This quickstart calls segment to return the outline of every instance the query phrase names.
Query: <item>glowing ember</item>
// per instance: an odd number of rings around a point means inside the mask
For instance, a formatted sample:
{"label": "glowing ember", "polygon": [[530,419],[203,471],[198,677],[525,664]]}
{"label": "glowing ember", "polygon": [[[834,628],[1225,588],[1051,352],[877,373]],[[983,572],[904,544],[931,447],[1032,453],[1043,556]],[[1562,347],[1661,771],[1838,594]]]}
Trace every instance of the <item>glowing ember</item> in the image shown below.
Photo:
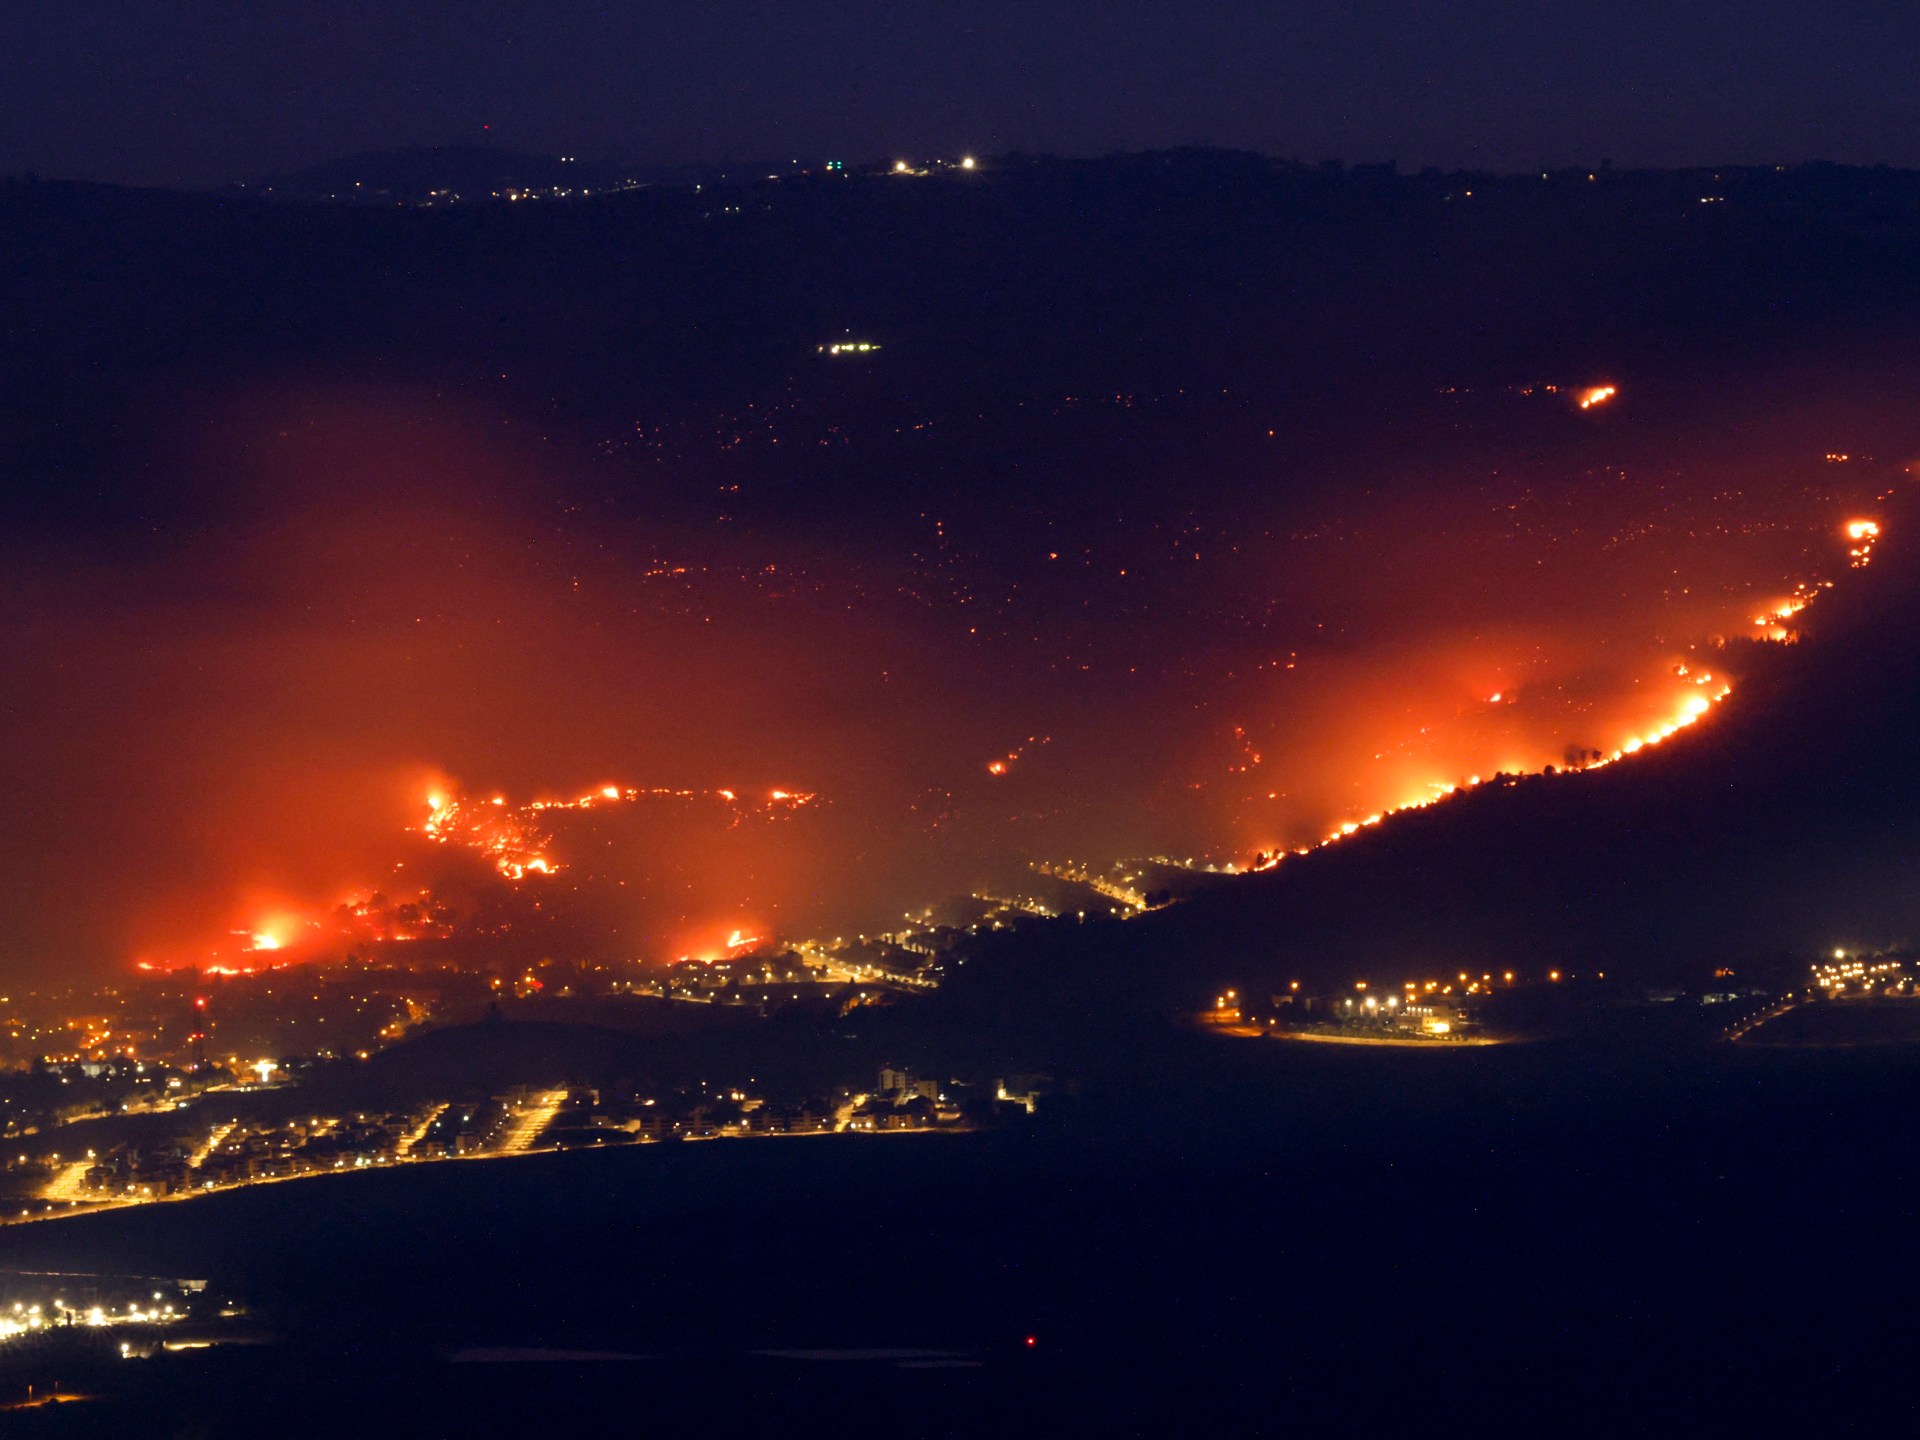
{"label": "glowing ember", "polygon": [[1028,749],[1038,746],[1045,746],[1051,742],[1052,736],[1030,735],[1024,742],[1004,754],[987,762],[985,767],[988,773],[996,777],[1006,776],[1022,758]]}
{"label": "glowing ember", "polygon": [[1603,404],[1612,399],[1617,393],[1616,387],[1609,385],[1588,388],[1580,394],[1577,400],[1578,409],[1587,410]]}

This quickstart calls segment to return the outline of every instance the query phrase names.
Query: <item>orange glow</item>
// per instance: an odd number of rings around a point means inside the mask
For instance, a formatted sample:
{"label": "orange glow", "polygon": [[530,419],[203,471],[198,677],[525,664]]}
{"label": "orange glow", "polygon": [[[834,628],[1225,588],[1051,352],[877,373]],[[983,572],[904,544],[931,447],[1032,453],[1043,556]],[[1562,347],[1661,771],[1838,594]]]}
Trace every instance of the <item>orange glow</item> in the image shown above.
{"label": "orange glow", "polygon": [[[1179,775],[1179,781],[1206,778],[1213,787],[1192,805],[1206,808],[1215,843],[1260,839],[1266,848],[1303,849],[1338,838],[1350,839],[1396,812],[1432,805],[1478,783],[1465,777],[1469,769],[1537,772],[1549,766],[1570,771],[1594,767],[1658,744],[1684,726],[1705,720],[1725,691],[1718,684],[1696,686],[1688,676],[1666,683],[1655,673],[1635,677],[1631,694],[1557,693],[1557,679],[1575,669],[1575,661],[1553,656],[1553,664],[1531,669],[1516,658],[1537,636],[1482,635],[1476,630],[1447,674],[1438,668],[1385,674],[1378,684],[1356,666],[1361,682],[1325,685],[1355,729],[1366,728],[1364,751],[1350,764],[1347,752],[1363,750],[1316,715],[1297,724],[1298,734],[1317,736],[1329,755],[1324,785],[1315,778],[1295,779],[1305,768],[1298,752],[1307,747],[1285,732],[1275,737],[1264,731],[1255,736],[1268,757],[1264,764],[1243,745],[1227,752],[1234,764],[1260,765],[1261,795],[1277,794],[1272,806],[1233,812],[1232,822],[1222,821],[1229,802],[1217,777]],[[552,774],[551,801],[529,804],[525,781],[509,781],[509,772],[477,777],[485,787],[466,795],[454,776],[432,776],[418,771],[407,794],[417,807],[405,819],[419,838],[446,847],[449,855],[472,853],[493,875],[557,906],[600,854],[573,843],[573,832],[557,825],[559,809],[592,804],[595,820],[650,792],[626,791],[621,783],[594,784],[594,775],[621,774],[625,764],[609,747],[615,742],[602,735],[593,742],[602,747],[563,762],[576,768]],[[995,709],[991,740],[978,729],[956,740],[957,756],[941,755],[941,763],[957,758],[965,783],[995,796],[989,804],[996,820],[1018,810],[1022,826],[1045,814],[1050,826],[1064,823],[1051,817],[1075,802],[1061,799],[1068,786],[1056,783],[1053,774],[1073,767],[1043,763],[1043,757],[1008,744],[1020,739],[1003,710]],[[810,785],[829,767],[799,747],[779,752],[781,769],[754,774],[745,769],[719,769],[711,755],[689,760],[688,776],[733,779],[740,788],[681,792],[689,802],[712,806],[748,825],[765,819],[771,806],[792,809],[810,799],[789,788],[768,789],[772,772],[793,785]],[[795,934],[806,934],[817,919],[796,917],[795,908],[775,907],[764,894],[735,892],[717,898],[710,894],[675,904],[674,917],[685,915],[692,924],[740,913],[742,906]],[[1743,601],[1731,617],[1716,612],[1713,622],[1748,630],[1745,619],[1765,605],[1768,617],[1752,633],[1774,634],[1809,602],[1811,591],[1783,599],[1790,587],[1775,573],[1751,601]],[[377,885],[411,902],[427,882],[411,856],[399,890],[391,874],[346,855],[338,872],[326,876],[330,897],[343,893],[333,885],[358,881],[357,893],[368,893]],[[255,951],[287,946],[297,953],[309,948],[297,938],[304,932],[266,923],[255,905],[245,905],[229,916],[217,912],[209,928],[216,935],[230,923],[246,927]],[[1248,690],[1212,711],[1225,751],[1227,722],[1233,719],[1266,720],[1269,692]],[[705,843],[686,849],[687,870],[742,876],[718,882],[725,885],[762,884],[744,866],[734,871]],[[1830,511],[1823,522],[1828,538],[1843,538],[1857,551],[1878,536],[1879,524],[1871,519],[1836,520]],[[1428,723],[1455,726],[1442,740],[1394,755],[1395,730],[1408,734]],[[1089,822],[1081,833],[1068,832],[1059,843],[1065,852],[1098,855],[1108,836]],[[1303,693],[1319,683],[1323,660],[1316,652],[1301,651],[1301,672],[1287,677]],[[1263,659],[1275,673],[1293,670],[1294,652],[1283,647],[1307,642],[1283,635]],[[1053,712],[1042,710],[1011,723],[1034,730],[1059,723],[1064,744],[1073,735]],[[914,812],[927,831],[951,822],[941,818],[944,796]],[[1421,621],[1426,628],[1410,634],[1409,644],[1431,645],[1437,626],[1456,622],[1452,615]],[[244,941],[233,937],[218,951],[202,949],[195,960],[215,955],[231,965]],[[1394,602],[1425,602],[1424,581],[1416,575]],[[157,957],[165,955],[144,933],[131,938],[141,954]],[[1698,669],[1722,670],[1722,663],[1703,652],[1686,656]],[[962,790],[953,808],[962,810],[961,824],[975,823],[962,809],[972,800],[956,776],[947,780]],[[878,877],[871,886],[919,885],[924,877],[917,873],[900,880]],[[1156,775],[1187,764],[1181,753],[1168,765],[1158,755],[1151,760]],[[1580,760],[1561,760],[1562,745],[1575,740],[1583,747]],[[976,844],[969,834],[950,841],[951,830],[939,833],[934,845]],[[1562,423],[1577,431],[1584,428],[1557,404]],[[520,785],[511,797],[491,788],[500,782]],[[1389,753],[1373,769],[1364,768],[1376,750]],[[901,900],[910,904],[933,895],[908,891]],[[854,801],[848,796],[835,796],[851,817]],[[266,873],[274,878],[296,872],[284,865]],[[980,787],[980,765],[997,784]],[[1163,822],[1154,817],[1138,821],[1141,831]],[[728,925],[709,938],[708,949],[731,929]],[[405,938],[432,938],[415,926]],[[1676,573],[1675,589],[1696,575]],[[1077,747],[1071,757],[1077,766],[1084,757]],[[982,748],[990,754],[987,762],[976,759]],[[1114,748],[1126,764],[1125,747]],[[1597,388],[1612,396],[1611,385]]]}
{"label": "orange glow", "polygon": [[[1714,706],[1732,694],[1731,684],[1715,682],[1712,674],[1680,663],[1673,666],[1672,676],[1687,686],[1669,716],[1636,734],[1625,736],[1611,752],[1589,752],[1576,763],[1550,767],[1556,770],[1598,769],[1661,743],[1709,715]],[[1386,815],[1429,806],[1458,791],[1482,785],[1482,776],[1474,775],[1456,784],[1434,781],[1396,805],[1360,820],[1342,822],[1315,844],[1293,849],[1298,856],[1353,836],[1362,829],[1376,824]],[[1774,604],[1754,621],[1768,640],[1793,640],[1795,634],[1782,623],[1805,610],[1832,581],[1800,584],[1790,598]],[[1855,568],[1865,564],[1873,540],[1879,536],[1878,522],[1857,519],[1844,526],[1845,537],[1855,545],[1848,553]],[[1288,853],[1283,847],[1263,848],[1248,868],[1269,869],[1279,864]],[[1503,765],[1506,774],[1536,773],[1545,766],[1523,763]],[[1505,690],[1487,696],[1488,704],[1502,701]]]}
{"label": "orange glow", "polygon": [[1873,546],[1880,533],[1878,522],[1866,519],[1857,519],[1848,523],[1845,528],[1846,537],[1852,544],[1848,552],[1852,568],[1861,568],[1869,563]]}
{"label": "orange glow", "polygon": [[769,942],[769,937],[748,925],[733,925],[725,929],[714,925],[695,928],[677,937],[670,952],[682,959],[711,964],[730,959]]}
{"label": "orange glow", "polygon": [[[1680,698],[1671,717],[1650,728],[1645,734],[1626,736],[1612,752],[1593,752],[1580,763],[1564,766],[1567,771],[1602,768],[1664,741],[1707,716],[1715,705],[1731,695],[1732,686],[1723,683],[1709,692],[1703,689],[1713,683],[1711,674],[1691,672],[1684,664],[1674,666],[1674,677],[1687,682],[1687,692]],[[1456,783],[1429,781],[1423,793],[1417,793],[1394,805],[1356,820],[1343,821],[1314,845],[1295,848],[1291,853],[1299,856],[1345,840],[1397,813],[1424,808],[1484,783],[1482,775],[1472,775]],[[1273,869],[1287,857],[1286,849],[1263,850],[1246,868],[1257,870]],[[1505,774],[1539,773],[1531,765],[1511,764],[1502,767]],[[1491,699],[1500,699],[1498,691]]]}
{"label": "orange glow", "polygon": [[[1008,775],[1030,748],[1046,746],[1051,743],[1052,736],[1030,735],[1025,741],[986,763],[985,768],[990,775],[1001,777]],[[1258,756],[1252,756],[1253,763],[1258,764]]]}
{"label": "orange glow", "polygon": [[[781,823],[818,800],[816,793],[783,787],[763,790],[757,803],[733,789],[636,788],[606,783],[573,799],[515,802],[500,793],[469,799],[445,779],[416,791],[427,813],[408,829],[424,842],[477,856],[494,875],[511,884],[543,885],[568,871],[567,834],[553,829],[559,812],[582,812],[657,800],[677,816],[704,810],[715,831],[736,830],[750,822]],[[247,924],[230,930],[231,940],[198,953],[156,958],[150,949],[132,964],[154,973],[189,966],[214,975],[251,975],[257,968],[238,957],[285,951],[274,967],[324,959],[358,945],[461,938],[475,902],[460,890],[474,882],[456,870],[441,877],[454,886],[453,894],[442,893],[436,870],[400,863],[392,867],[396,875],[420,879],[402,889],[391,876],[359,884],[322,903],[256,895],[246,901]],[[686,950],[700,958],[716,958],[762,942],[763,933],[743,926],[708,932]],[[577,894],[588,881],[606,890],[622,889],[627,882],[601,869],[602,852],[615,841],[603,835],[591,840],[594,868],[561,894]],[[507,918],[488,921],[478,935],[502,935],[527,921]],[[642,940],[646,953],[661,957],[670,952],[651,943],[658,935]],[[716,897],[730,908],[740,896]]]}
{"label": "orange glow", "polygon": [[1611,385],[1603,385],[1588,388],[1579,395],[1577,402],[1579,409],[1587,410],[1606,403],[1617,394],[1617,388]]}

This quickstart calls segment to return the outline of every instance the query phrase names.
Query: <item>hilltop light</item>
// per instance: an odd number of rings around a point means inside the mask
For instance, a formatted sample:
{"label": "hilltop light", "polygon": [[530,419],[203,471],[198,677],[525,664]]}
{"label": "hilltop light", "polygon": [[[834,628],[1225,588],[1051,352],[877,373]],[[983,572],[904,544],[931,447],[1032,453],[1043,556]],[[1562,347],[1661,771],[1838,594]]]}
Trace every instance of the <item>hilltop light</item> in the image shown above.
{"label": "hilltop light", "polygon": [[976,162],[973,156],[969,155],[962,158],[960,165],[962,169],[971,170],[976,168]]}
{"label": "hilltop light", "polygon": [[909,163],[905,160],[897,160],[894,164],[893,169],[894,173],[902,174],[908,173],[910,169]]}

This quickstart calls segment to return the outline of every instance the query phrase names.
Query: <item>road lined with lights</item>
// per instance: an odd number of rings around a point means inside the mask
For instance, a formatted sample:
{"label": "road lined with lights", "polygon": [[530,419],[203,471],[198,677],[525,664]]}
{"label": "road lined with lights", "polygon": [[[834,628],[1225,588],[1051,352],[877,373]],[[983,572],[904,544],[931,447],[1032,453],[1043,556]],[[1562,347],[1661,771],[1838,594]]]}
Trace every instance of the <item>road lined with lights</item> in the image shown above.
{"label": "road lined with lights", "polygon": [[498,1153],[508,1155],[524,1153],[532,1147],[535,1141],[551,1122],[567,1098],[565,1090],[545,1092],[535,1104],[519,1114],[500,1145]]}

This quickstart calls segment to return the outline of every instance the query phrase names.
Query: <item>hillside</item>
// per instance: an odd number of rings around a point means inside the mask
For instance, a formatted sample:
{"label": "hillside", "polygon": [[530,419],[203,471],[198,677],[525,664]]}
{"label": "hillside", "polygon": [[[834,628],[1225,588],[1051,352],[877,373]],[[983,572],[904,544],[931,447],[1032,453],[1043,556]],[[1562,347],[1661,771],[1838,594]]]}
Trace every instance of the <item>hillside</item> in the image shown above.
{"label": "hillside", "polygon": [[578,197],[651,185],[721,184],[765,177],[786,163],[634,165],[584,157],[518,153],[490,146],[457,144],[365,153],[327,161],[298,170],[262,177],[235,187],[236,193],[294,203],[362,205],[427,205],[509,199],[519,196]]}
{"label": "hillside", "polygon": [[1722,966],[1756,977],[1793,974],[1806,957],[1836,945],[1897,945],[1920,933],[1920,755],[1911,740],[1920,724],[1920,544],[1920,507],[1901,496],[1884,510],[1886,539],[1868,569],[1850,572],[1804,615],[1803,642],[1726,656],[1745,674],[1735,696],[1707,722],[1623,763],[1583,773],[1498,778],[1441,805],[1392,816],[1376,828],[1125,925],[1070,926],[983,947],[942,1006],[1037,1025],[1047,998],[1079,1009],[1096,993],[1131,1007],[1201,1007],[1224,985],[1244,986],[1250,996],[1285,990],[1291,980],[1330,985],[1511,969],[1538,980],[1548,969],[1667,984],[1697,984]]}

